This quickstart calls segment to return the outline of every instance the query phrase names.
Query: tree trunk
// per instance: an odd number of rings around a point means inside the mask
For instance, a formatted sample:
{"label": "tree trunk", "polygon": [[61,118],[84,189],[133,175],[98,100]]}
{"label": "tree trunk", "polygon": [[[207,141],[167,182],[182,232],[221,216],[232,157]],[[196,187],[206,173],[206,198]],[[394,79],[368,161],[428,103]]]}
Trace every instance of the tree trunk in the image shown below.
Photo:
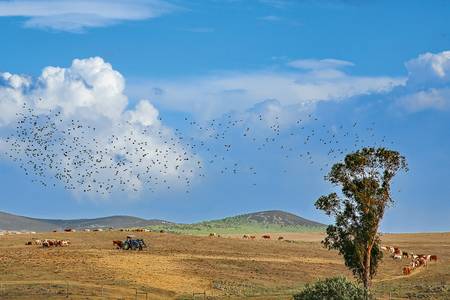
{"label": "tree trunk", "polygon": [[371,253],[372,247],[368,247],[366,253],[365,252],[364,263],[363,282],[364,287],[367,289],[371,288],[370,287],[370,278],[371,260]]}

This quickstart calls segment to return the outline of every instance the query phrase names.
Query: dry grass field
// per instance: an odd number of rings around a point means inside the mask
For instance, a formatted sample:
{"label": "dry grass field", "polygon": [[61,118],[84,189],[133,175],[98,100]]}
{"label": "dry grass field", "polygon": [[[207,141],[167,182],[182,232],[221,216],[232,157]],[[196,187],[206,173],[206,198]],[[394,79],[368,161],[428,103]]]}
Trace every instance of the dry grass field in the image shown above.
{"label": "dry grass field", "polygon": [[[192,295],[204,291],[209,299],[240,299],[246,297],[253,299],[290,299],[293,292],[300,290],[306,284],[320,278],[344,274],[350,276],[341,259],[336,253],[325,249],[319,244],[324,234],[318,233],[273,234],[273,238],[282,235],[293,242],[270,240],[242,240],[239,236],[213,237],[190,236],[161,233],[136,233],[145,239],[149,247],[142,252],[115,250],[111,240],[126,238],[126,232],[108,232],[64,233],[46,233],[30,235],[0,236],[0,299],[62,299],[66,297],[73,299],[147,299],[203,299],[203,295]],[[429,299],[450,299],[450,233],[435,234],[395,234],[383,236],[383,243],[398,246],[407,251],[438,255],[439,261],[408,276],[402,276],[402,267],[406,262],[385,258],[374,284],[376,295],[382,299],[396,298]],[[33,238],[44,238],[71,239],[72,246],[46,249],[37,246],[25,246],[25,242]]]}

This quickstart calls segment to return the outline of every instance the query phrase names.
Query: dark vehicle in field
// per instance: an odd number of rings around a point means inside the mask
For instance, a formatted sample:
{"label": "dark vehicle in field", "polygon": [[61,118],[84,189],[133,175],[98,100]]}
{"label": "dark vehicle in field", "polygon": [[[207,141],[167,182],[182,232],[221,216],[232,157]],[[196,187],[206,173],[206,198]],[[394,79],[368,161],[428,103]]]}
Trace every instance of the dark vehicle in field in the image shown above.
{"label": "dark vehicle in field", "polygon": [[147,246],[143,239],[137,239],[133,236],[127,236],[126,240],[122,241],[113,241],[113,244],[116,245],[118,249],[129,250],[137,250],[141,251],[145,248],[147,248]]}

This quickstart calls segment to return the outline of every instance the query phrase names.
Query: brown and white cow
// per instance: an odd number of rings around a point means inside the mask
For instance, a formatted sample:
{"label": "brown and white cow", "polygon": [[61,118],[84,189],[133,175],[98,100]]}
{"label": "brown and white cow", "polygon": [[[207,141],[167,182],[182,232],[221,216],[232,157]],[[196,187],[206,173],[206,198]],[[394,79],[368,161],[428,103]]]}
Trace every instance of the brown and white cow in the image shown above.
{"label": "brown and white cow", "polygon": [[407,266],[403,267],[403,275],[410,275],[413,268],[410,266]]}
{"label": "brown and white cow", "polygon": [[397,248],[394,248],[394,252],[392,256],[393,259],[396,259],[401,260],[403,256],[402,257],[402,252],[399,248],[395,247]]}
{"label": "brown and white cow", "polygon": [[58,241],[60,242],[59,245],[63,247],[65,246],[69,246],[70,245],[70,241],[68,240],[60,240],[62,241]]}
{"label": "brown and white cow", "polygon": [[394,253],[392,257],[394,260],[401,260],[402,258],[402,254],[400,253]]}

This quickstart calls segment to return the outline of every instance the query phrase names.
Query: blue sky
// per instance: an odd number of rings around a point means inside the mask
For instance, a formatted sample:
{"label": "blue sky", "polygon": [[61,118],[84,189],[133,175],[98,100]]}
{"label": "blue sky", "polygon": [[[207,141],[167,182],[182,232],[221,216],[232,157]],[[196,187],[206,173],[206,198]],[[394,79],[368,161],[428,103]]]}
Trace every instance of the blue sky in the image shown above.
{"label": "blue sky", "polygon": [[[336,128],[342,125],[365,140],[361,145],[380,142],[402,152],[409,161],[410,172],[396,177],[393,191],[396,204],[387,213],[381,229],[387,231],[449,231],[450,157],[450,54],[449,1],[291,1],[287,0],[133,1],[57,1],[16,1],[0,1],[0,84],[0,139],[4,139],[14,128],[14,115],[17,105],[41,96],[50,99],[49,105],[70,113],[72,118],[106,120],[111,124],[130,119],[139,126],[159,126],[170,131],[176,128],[193,133],[184,118],[201,122],[212,119],[224,120],[230,112],[252,126],[257,113],[272,118],[274,113],[282,119],[278,145],[290,145],[299,151],[312,151],[315,160],[324,163],[311,165],[300,159],[286,158],[278,146],[260,152],[242,138],[239,128],[229,134],[228,141],[239,146],[226,156],[227,160],[259,169],[256,176],[243,172],[237,176],[219,174],[218,167],[208,167],[208,176],[195,180],[188,195],[181,190],[131,193],[114,193],[107,197],[98,197],[65,190],[62,184],[47,188],[32,182],[17,165],[6,157],[0,157],[0,177],[1,181],[0,210],[37,217],[69,218],[124,214],[189,222],[266,209],[284,209],[312,219],[327,222],[325,216],[312,205],[319,196],[333,190],[323,179],[325,160],[336,161],[343,157],[325,158],[326,151],[319,144],[304,146],[295,138],[300,132],[294,121],[311,114],[317,117],[317,124],[310,120],[305,126],[309,129]],[[266,124],[252,127],[252,134],[263,137],[274,120]],[[82,94],[77,87],[80,80],[91,84]],[[221,148],[212,142],[213,151],[219,152]],[[206,161],[208,153],[198,153]],[[374,133],[372,138],[367,130],[369,126]],[[354,143],[344,140],[350,149]],[[62,73],[71,75],[60,79]],[[64,68],[56,70],[48,66]]]}

